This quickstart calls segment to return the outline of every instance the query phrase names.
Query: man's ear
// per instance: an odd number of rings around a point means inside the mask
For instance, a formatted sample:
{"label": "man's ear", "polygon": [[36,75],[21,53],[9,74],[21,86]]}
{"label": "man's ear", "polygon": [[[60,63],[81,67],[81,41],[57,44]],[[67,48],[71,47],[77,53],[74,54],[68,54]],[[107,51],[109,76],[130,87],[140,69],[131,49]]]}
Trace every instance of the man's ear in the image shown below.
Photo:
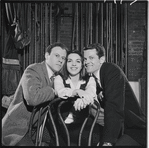
{"label": "man's ear", "polygon": [[49,55],[49,53],[47,51],[45,54],[45,59],[47,59]]}
{"label": "man's ear", "polygon": [[105,61],[105,56],[101,56],[103,57],[100,57],[100,64],[104,63]]}

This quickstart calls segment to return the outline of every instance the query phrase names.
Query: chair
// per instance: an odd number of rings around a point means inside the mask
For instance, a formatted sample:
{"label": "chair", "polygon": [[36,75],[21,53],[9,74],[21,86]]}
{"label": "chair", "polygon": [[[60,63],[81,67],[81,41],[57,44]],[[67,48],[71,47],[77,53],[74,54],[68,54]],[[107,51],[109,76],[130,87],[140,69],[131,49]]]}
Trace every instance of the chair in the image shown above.
{"label": "chair", "polygon": [[[41,146],[43,134],[44,129],[47,118],[49,116],[52,123],[52,124],[54,131],[56,139],[56,146],[59,146],[59,142],[56,126],[54,122],[53,117],[51,110],[52,105],[53,105],[57,102],[61,100],[60,98],[57,98],[49,102],[46,102],[34,107],[31,115],[29,126],[29,135],[31,138],[32,140],[32,136],[36,131],[35,138],[35,146]],[[33,122],[35,118],[36,112],[38,115],[38,119],[36,123],[33,123]]]}
{"label": "chair", "polygon": [[[58,114],[64,128],[66,133],[67,142],[67,146],[70,146],[71,145],[70,138],[69,131],[62,117],[61,113],[61,109],[62,105],[63,105],[69,101],[70,100],[63,100],[59,103],[58,110]],[[100,105],[95,99],[94,103],[97,107],[97,110],[96,115],[91,126],[89,134],[88,142],[88,146],[91,146],[91,142],[93,130],[95,126],[95,124],[97,120],[99,113],[100,109]],[[88,120],[91,115],[90,110],[91,105],[89,105],[89,113],[87,117],[85,119],[81,127],[79,134],[78,146],[82,146],[81,145],[82,134],[85,126]]]}
{"label": "chair", "polygon": [[[57,102],[59,102],[57,112],[60,119],[62,123],[64,130],[66,134],[67,142],[67,146],[69,146],[71,145],[69,131],[62,117],[61,113],[61,109],[62,105],[64,105],[69,100],[64,100],[60,98],[57,98],[53,100],[47,103],[47,102],[37,106],[33,108],[32,114],[30,119],[29,130],[29,134],[32,139],[32,134],[34,130],[35,129],[36,131],[35,146],[41,146],[42,142],[43,133],[46,121],[48,116],[49,116],[50,119],[54,130],[55,138],[55,144],[56,146],[60,146],[59,137],[55,121],[54,121],[51,109],[53,105]],[[88,146],[91,146],[91,141],[92,137],[93,129],[97,120],[97,118],[99,114],[100,107],[99,103],[95,100],[95,102],[94,102],[97,106],[98,107],[96,115],[93,121],[92,125],[90,129],[88,141]],[[78,146],[81,146],[81,140],[83,131],[86,124],[88,120],[91,115],[89,111],[89,113],[88,115],[85,119],[81,127],[81,129],[79,133],[79,137]],[[38,119],[37,123],[36,128],[34,126],[33,122],[36,112],[38,115]],[[41,117],[43,114],[43,119],[41,119]],[[89,109],[91,106],[92,105],[89,105]]]}

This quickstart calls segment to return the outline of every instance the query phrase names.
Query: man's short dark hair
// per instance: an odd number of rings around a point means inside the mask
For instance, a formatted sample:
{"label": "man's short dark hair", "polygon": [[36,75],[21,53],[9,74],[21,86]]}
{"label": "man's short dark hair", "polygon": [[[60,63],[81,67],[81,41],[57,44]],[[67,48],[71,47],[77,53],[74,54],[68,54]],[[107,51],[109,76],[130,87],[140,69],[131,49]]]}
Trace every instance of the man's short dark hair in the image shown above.
{"label": "man's short dark hair", "polygon": [[66,50],[67,53],[68,49],[64,44],[59,42],[56,42],[50,45],[46,48],[46,52],[48,52],[50,54],[53,48],[58,46],[59,47],[60,47],[65,50]]}
{"label": "man's short dark hair", "polygon": [[97,54],[100,60],[100,57],[105,56],[105,50],[104,46],[99,43],[92,43],[94,44],[89,44],[86,48],[85,46],[83,50],[86,51],[84,50],[89,50],[96,49],[97,53]]}

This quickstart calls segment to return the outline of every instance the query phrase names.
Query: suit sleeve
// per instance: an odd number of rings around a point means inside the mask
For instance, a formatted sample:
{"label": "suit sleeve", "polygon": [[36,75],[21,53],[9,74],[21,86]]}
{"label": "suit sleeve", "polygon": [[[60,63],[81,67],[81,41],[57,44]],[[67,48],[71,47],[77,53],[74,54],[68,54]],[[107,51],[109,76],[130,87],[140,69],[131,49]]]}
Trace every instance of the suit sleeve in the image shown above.
{"label": "suit sleeve", "polygon": [[47,101],[54,99],[55,95],[55,93],[54,89],[50,86],[48,84],[45,80],[45,76],[40,68],[37,66],[32,67],[30,66],[25,70],[21,80],[24,98],[26,101],[28,105],[35,106]]}
{"label": "suit sleeve", "polygon": [[117,139],[122,128],[122,127],[124,120],[124,111],[125,93],[125,79],[123,73],[118,67],[113,66],[107,70],[104,77],[105,102],[104,113],[104,119],[103,142],[108,142],[115,143]]}

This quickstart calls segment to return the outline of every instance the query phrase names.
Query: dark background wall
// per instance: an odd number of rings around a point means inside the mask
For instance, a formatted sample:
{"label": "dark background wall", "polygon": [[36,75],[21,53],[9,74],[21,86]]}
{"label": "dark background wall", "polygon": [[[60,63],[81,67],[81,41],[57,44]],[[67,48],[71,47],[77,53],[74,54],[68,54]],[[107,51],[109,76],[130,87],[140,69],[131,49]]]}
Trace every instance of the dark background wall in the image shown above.
{"label": "dark background wall", "polygon": [[145,73],[145,69],[146,69],[145,65],[147,54],[145,54],[147,50],[146,47],[147,42],[146,38],[147,34],[147,7],[145,3],[137,3],[128,7],[128,71],[128,76],[129,80],[134,81],[138,81],[139,78],[144,77]]}

